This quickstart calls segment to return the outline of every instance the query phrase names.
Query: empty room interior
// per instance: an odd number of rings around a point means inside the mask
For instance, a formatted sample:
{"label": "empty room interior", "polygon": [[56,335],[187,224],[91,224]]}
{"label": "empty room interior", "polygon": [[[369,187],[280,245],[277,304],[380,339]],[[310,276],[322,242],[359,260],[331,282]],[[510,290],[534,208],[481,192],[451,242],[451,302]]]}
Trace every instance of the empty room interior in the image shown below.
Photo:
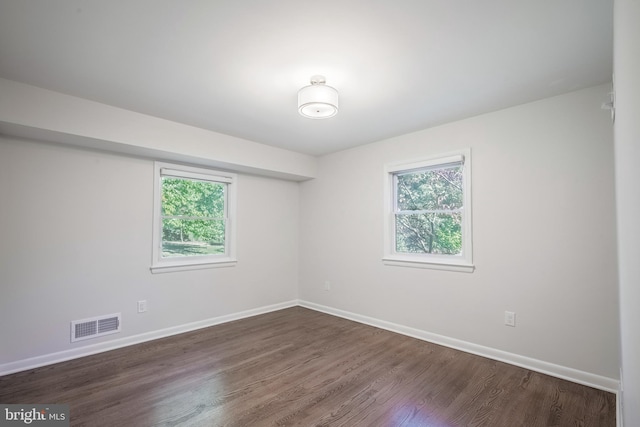
{"label": "empty room interior", "polygon": [[70,425],[345,426],[640,426],[640,166],[640,3],[634,0],[491,1],[302,1],[222,0],[105,2],[96,0],[24,1],[0,0],[0,400],[6,417],[23,415],[37,404],[66,405]]}

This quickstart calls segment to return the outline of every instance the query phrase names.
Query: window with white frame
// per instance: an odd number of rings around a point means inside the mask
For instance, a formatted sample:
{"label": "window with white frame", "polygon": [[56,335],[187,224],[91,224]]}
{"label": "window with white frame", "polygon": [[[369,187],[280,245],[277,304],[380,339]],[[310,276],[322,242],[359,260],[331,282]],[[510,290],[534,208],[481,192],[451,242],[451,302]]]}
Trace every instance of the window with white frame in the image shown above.
{"label": "window with white frame", "polygon": [[423,160],[385,166],[385,241],[384,260],[385,264],[471,272],[474,268],[472,261],[471,180],[471,168],[470,149]]}
{"label": "window with white frame", "polygon": [[153,260],[151,270],[155,272],[173,271],[187,269],[230,266],[235,264],[235,190],[237,178],[235,174],[160,162],[155,162],[153,242]]}

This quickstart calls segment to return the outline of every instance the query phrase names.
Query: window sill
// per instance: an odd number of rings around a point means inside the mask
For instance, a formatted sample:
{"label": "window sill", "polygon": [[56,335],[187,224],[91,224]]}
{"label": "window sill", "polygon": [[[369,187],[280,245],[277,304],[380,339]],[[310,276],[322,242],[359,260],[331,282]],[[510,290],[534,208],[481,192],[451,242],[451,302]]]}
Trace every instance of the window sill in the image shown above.
{"label": "window sill", "polygon": [[382,259],[384,265],[393,266],[415,268],[419,268],[441,270],[459,272],[471,273],[475,270],[475,266],[472,264],[446,262],[441,262],[430,260],[430,261],[411,259],[398,257],[388,256]]}
{"label": "window sill", "polygon": [[160,264],[152,265],[150,269],[153,274],[162,273],[166,273],[180,271],[198,270],[203,269],[217,268],[232,267],[237,264],[237,260],[228,258],[228,259],[212,262],[193,263],[185,264],[184,263],[178,264]]}

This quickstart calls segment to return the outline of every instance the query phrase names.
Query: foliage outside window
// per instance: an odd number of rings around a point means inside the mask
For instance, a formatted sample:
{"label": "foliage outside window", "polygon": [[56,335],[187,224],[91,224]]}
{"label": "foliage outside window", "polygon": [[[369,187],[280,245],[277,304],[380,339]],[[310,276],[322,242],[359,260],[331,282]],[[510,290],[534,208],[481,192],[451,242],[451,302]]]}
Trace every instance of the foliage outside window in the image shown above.
{"label": "foliage outside window", "polygon": [[387,264],[449,269],[461,271],[472,271],[471,245],[470,160],[468,149],[467,152],[423,161],[387,166],[386,170],[387,210],[386,208],[387,224],[384,259]]}
{"label": "foliage outside window", "polygon": [[179,269],[231,265],[235,260],[233,256],[234,243],[233,218],[235,196],[234,191],[235,175],[203,169],[162,163],[156,163],[156,173],[154,223],[154,257],[152,271],[173,271]]}

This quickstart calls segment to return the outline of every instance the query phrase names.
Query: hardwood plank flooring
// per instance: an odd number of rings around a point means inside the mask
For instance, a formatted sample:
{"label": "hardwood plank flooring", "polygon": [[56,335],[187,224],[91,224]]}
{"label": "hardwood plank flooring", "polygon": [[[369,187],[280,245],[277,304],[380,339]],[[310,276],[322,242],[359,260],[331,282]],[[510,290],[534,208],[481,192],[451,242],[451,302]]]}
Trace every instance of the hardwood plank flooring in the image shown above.
{"label": "hardwood plank flooring", "polygon": [[64,403],[70,405],[72,426],[357,426],[421,426],[442,427],[465,426],[516,427],[556,426],[615,427],[615,395],[528,370],[299,307],[287,309],[54,365],[0,377],[0,403]]}

